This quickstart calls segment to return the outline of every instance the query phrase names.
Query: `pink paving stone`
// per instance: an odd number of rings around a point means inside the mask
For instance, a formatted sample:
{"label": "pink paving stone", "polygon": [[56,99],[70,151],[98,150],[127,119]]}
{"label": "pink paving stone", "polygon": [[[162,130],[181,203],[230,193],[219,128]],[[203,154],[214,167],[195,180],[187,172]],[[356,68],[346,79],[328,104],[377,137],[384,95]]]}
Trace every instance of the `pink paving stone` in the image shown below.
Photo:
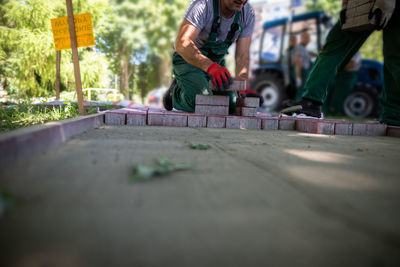
{"label": "pink paving stone", "polygon": [[147,122],[147,111],[141,110],[131,110],[131,111],[127,113],[127,119],[126,123],[127,125],[140,126],[145,126]]}
{"label": "pink paving stone", "polygon": [[164,115],[164,119],[163,126],[182,127],[187,127],[188,125],[188,115],[185,113],[167,112]]}
{"label": "pink paving stone", "polygon": [[263,118],[262,120],[261,118],[262,124],[261,129],[266,130],[278,130],[279,122],[278,118]]}
{"label": "pink paving stone", "polygon": [[196,114],[207,115],[228,115],[229,113],[229,106],[222,106],[204,105],[196,105],[195,108],[195,112]]}
{"label": "pink paving stone", "polygon": [[[243,78],[232,78],[232,84],[231,84],[229,89],[225,90],[228,91],[245,91],[247,87],[247,79]],[[209,86],[211,90],[215,90],[215,87],[212,81],[210,79]]]}
{"label": "pink paving stone", "polygon": [[387,135],[389,136],[396,137],[400,137],[400,127],[396,126],[387,126]]}
{"label": "pink paving stone", "polygon": [[353,135],[375,136],[385,136],[386,134],[387,126],[386,124],[372,123],[354,123],[353,126]]}
{"label": "pink paving stone", "polygon": [[250,117],[255,117],[257,113],[256,110],[258,108],[248,107],[241,107],[241,116]]}
{"label": "pink paving stone", "polygon": [[147,124],[150,126],[163,126],[164,122],[164,115],[165,111],[157,110],[159,111],[155,110],[149,109],[147,117]]}
{"label": "pink paving stone", "polygon": [[125,125],[126,123],[126,113],[128,112],[123,109],[118,109],[116,110],[111,110],[106,112],[105,115],[105,124],[110,125]]}
{"label": "pink paving stone", "polygon": [[331,121],[318,120],[312,119],[300,119],[296,121],[296,130],[303,132],[310,133],[319,134],[323,134],[334,135],[335,123]]}
{"label": "pink paving stone", "polygon": [[222,106],[228,106],[229,104],[229,96],[211,95],[203,95],[199,94],[197,95],[196,96],[196,106],[199,105],[203,105]]}
{"label": "pink paving stone", "polygon": [[281,130],[296,130],[296,119],[291,117],[281,117],[279,120],[279,124],[278,129]]}
{"label": "pink paving stone", "polygon": [[261,100],[257,97],[249,97],[241,98],[243,97],[238,97],[236,102],[236,106],[243,107],[255,107],[255,108],[259,107],[259,102]]}
{"label": "pink paving stone", "polygon": [[257,118],[246,117],[234,116],[227,116],[226,119],[226,128],[239,129],[261,129],[261,119]]}
{"label": "pink paving stone", "polygon": [[207,116],[203,115],[190,114],[192,115],[188,115],[188,127],[207,127]]}
{"label": "pink paving stone", "polygon": [[225,128],[226,124],[226,117],[224,116],[208,116],[207,119],[207,127],[210,128]]}
{"label": "pink paving stone", "polygon": [[353,124],[352,122],[340,121],[336,121],[335,126],[335,130],[334,134],[337,135],[352,135],[353,133]]}

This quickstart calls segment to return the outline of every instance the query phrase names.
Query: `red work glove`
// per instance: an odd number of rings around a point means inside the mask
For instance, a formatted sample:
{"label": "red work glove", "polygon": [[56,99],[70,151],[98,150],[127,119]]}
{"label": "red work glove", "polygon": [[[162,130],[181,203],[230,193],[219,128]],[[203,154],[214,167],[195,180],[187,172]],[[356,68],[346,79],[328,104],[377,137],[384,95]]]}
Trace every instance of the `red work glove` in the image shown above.
{"label": "red work glove", "polygon": [[214,62],[207,70],[207,73],[212,76],[212,80],[215,87],[219,91],[229,89],[229,88],[232,83],[231,76],[228,70],[224,67]]}

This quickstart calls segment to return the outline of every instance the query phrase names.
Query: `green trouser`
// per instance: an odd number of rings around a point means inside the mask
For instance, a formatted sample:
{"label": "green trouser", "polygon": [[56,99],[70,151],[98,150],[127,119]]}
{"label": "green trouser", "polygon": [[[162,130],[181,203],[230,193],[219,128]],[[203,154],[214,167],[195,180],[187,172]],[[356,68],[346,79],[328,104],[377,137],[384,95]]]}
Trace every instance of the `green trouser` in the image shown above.
{"label": "green trouser", "polygon": [[[229,111],[232,115],[235,112],[237,93],[236,91],[213,91],[209,89],[209,83],[210,77],[207,73],[196,67],[188,63],[178,54],[174,52],[173,59],[173,71],[177,83],[173,91],[173,107],[176,109],[188,112],[195,112],[195,99],[197,94],[210,95],[229,95]],[[222,66],[225,66],[225,61],[222,57],[217,63]]]}
{"label": "green trouser", "polygon": [[339,115],[343,114],[343,108],[344,102],[347,97],[352,91],[357,81],[358,76],[356,71],[345,71],[343,70],[338,72],[335,78],[329,86],[328,91],[328,95],[323,105],[323,110],[324,114],[331,115]]}
{"label": "green trouser", "polygon": [[304,69],[302,68],[301,72],[301,76],[302,82],[303,84],[299,87],[296,88],[296,95],[295,100],[297,101],[301,100],[304,90],[304,84],[306,80],[308,77],[309,71],[308,69]]}
{"label": "green trouser", "polygon": [[[353,32],[346,32],[341,30],[339,21],[331,30],[328,35],[327,40],[316,61],[305,84],[304,89],[303,98],[314,100],[323,104],[327,95],[328,86],[335,77],[339,69],[346,65],[373,31]],[[400,46],[400,32],[399,28],[400,24],[400,0],[396,1],[396,9],[390,21],[383,31],[384,76],[384,84],[381,95],[382,111],[379,121],[393,125],[400,125],[400,54],[398,50]]]}

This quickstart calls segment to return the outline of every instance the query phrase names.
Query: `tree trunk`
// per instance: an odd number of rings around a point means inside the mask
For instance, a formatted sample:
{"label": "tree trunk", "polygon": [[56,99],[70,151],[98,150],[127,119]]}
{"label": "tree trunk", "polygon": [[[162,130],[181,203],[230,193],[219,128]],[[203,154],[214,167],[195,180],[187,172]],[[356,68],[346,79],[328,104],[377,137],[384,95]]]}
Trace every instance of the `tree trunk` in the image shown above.
{"label": "tree trunk", "polygon": [[120,93],[124,95],[125,99],[129,100],[129,76],[129,58],[127,57],[121,57],[120,66],[120,72],[121,70],[120,77]]}

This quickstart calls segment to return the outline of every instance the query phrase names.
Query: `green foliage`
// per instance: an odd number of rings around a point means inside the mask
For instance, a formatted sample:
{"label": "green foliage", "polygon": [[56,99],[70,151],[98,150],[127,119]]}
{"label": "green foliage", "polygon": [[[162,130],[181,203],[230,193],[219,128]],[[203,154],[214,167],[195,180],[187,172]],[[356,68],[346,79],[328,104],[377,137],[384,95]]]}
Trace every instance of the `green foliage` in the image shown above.
{"label": "green foliage", "polygon": [[19,128],[37,124],[42,124],[49,121],[53,121],[66,119],[75,117],[79,116],[78,107],[76,103],[68,103],[63,107],[46,108],[42,108],[38,106],[33,105],[28,102],[24,102],[13,107],[2,107],[0,110],[0,118],[1,124],[0,131],[6,131],[13,130]]}
{"label": "green foliage", "polygon": [[172,172],[182,170],[186,170],[191,168],[191,165],[187,163],[179,163],[175,164],[170,162],[167,157],[162,157],[157,160],[152,164],[148,165],[144,165],[138,164],[134,166],[133,175],[130,181],[134,182],[151,179],[150,178],[159,176],[166,175]]}
{"label": "green foliage", "polygon": [[341,1],[337,0],[317,0],[315,1],[311,1],[306,3],[307,10],[310,11],[324,11],[330,16],[334,18],[338,18],[339,12],[341,8]]}
{"label": "green foliage", "polygon": [[[10,0],[0,7],[0,48],[0,78],[3,82],[4,88],[11,94],[15,94],[20,98],[55,95],[55,52],[50,19],[66,15],[65,1],[38,0],[24,1]],[[105,86],[107,74],[107,60],[105,56],[97,54],[90,48],[80,48],[81,63],[81,74],[84,87],[100,87]],[[89,0],[85,1],[77,0],[74,4],[75,14],[82,12],[91,12],[92,20],[95,29],[108,6],[108,0]],[[64,85],[69,81],[74,81],[71,51],[63,49],[61,64],[61,81]]]}
{"label": "green foliage", "polygon": [[172,46],[180,22],[188,0],[152,0],[150,6],[148,0],[120,0],[115,4],[111,14],[105,22],[98,37],[99,48],[111,59],[112,70],[121,75],[121,92],[129,89],[125,86],[132,88],[140,88],[142,95],[152,88],[157,87],[160,80],[157,76],[159,65],[153,64],[159,60],[170,60],[170,55],[172,52]]}

